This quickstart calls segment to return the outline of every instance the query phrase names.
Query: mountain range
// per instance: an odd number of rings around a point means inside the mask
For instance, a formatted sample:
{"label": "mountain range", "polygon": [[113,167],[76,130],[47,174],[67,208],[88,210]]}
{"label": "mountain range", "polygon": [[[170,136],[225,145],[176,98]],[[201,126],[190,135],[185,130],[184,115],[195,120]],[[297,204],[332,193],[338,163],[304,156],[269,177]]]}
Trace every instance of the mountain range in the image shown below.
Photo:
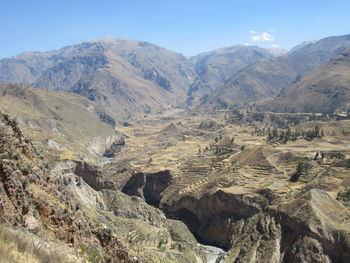
{"label": "mountain range", "polygon": [[114,38],[96,39],[49,52],[30,52],[0,60],[0,167],[0,262],[57,263],[89,262],[132,263],[150,262],[181,263],[264,262],[276,263],[306,262],[350,262],[350,153],[349,149],[350,123],[349,117],[350,95],[350,35],[305,42],[288,51],[240,45],[206,52],[190,58],[146,42]]}
{"label": "mountain range", "polygon": [[18,56],[0,61],[0,82],[20,83],[34,87],[62,91],[74,92],[82,95],[104,107],[110,109],[115,116],[120,119],[126,119],[134,115],[146,113],[151,111],[155,112],[177,106],[185,101],[187,89],[194,78],[194,74],[191,64],[184,56],[145,42],[111,38],[100,40],[94,40],[63,48],[57,51],[41,53],[37,52],[25,53]]}
{"label": "mountain range", "polygon": [[314,69],[323,63],[350,47],[350,35],[325,38],[315,42],[305,43],[293,49],[286,54],[272,59],[263,59],[249,65],[234,75],[221,87],[212,92],[205,101],[202,102],[202,106],[213,106],[226,108],[232,106],[253,102],[263,99],[277,96],[284,86],[289,84],[302,74]]}
{"label": "mountain range", "polygon": [[158,113],[178,107],[210,110],[214,108],[229,108],[279,96],[284,96],[281,90],[307,72],[313,70],[350,47],[350,35],[324,38],[318,41],[305,42],[289,51],[274,49],[266,49],[255,46],[246,46],[242,45],[219,49],[199,54],[193,57],[187,58],[180,54],[146,42],[115,38],[111,37],[83,42],[83,43],[48,52],[28,52],[9,58],[0,59],[0,82],[17,83],[39,88],[80,94],[107,111],[113,119],[120,122],[151,113]]}
{"label": "mountain range", "polygon": [[284,88],[276,98],[264,103],[258,108],[261,110],[279,112],[309,112],[320,113],[318,112],[331,113],[337,111],[342,112],[347,111],[350,105],[350,48],[314,70],[303,75],[290,85]]}
{"label": "mountain range", "polygon": [[189,97],[188,102],[192,105],[196,105],[213,91],[225,84],[226,81],[243,68],[261,59],[273,58],[284,53],[284,50],[272,49],[266,49],[255,46],[251,46],[239,45],[215,50],[208,52],[202,53],[190,58],[191,62],[193,62],[197,76],[194,82],[190,86],[188,92]]}

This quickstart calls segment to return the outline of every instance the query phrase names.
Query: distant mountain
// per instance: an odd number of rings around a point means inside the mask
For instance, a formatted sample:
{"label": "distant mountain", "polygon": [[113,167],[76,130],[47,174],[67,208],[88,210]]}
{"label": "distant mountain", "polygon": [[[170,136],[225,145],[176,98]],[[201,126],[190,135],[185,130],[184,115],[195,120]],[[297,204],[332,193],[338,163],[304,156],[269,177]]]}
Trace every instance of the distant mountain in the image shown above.
{"label": "distant mountain", "polygon": [[223,48],[200,54],[189,59],[195,64],[195,69],[197,76],[195,80],[191,85],[188,91],[189,98],[188,103],[196,105],[208,94],[217,88],[222,86],[227,80],[240,70],[250,64],[260,59],[267,58],[272,58],[283,53],[284,50],[266,49],[255,46],[238,45],[226,48]]}
{"label": "distant mountain", "polygon": [[305,42],[283,55],[284,51],[276,49],[265,49],[254,46],[246,46],[242,45],[219,49],[197,55],[188,59],[182,55],[146,42],[115,38],[111,37],[84,42],[80,44],[66,47],[59,50],[47,52],[29,52],[13,57],[0,60],[0,82],[19,83],[39,88],[76,93],[84,96],[110,112],[112,117],[118,121],[123,121],[149,113],[156,113],[176,107],[181,107],[187,104],[193,106],[200,104],[201,108],[207,110],[214,107],[229,107],[257,101],[277,96],[283,87],[291,83],[300,75],[314,69],[321,64],[350,47],[350,35],[325,38],[315,42]]}
{"label": "distant mountain", "polygon": [[40,53],[36,52],[25,53],[14,57],[0,60],[0,81],[30,85],[35,87],[63,91],[74,92],[82,95],[113,111],[119,119],[123,119],[149,112],[155,112],[178,106],[186,100],[187,89],[194,79],[194,73],[191,63],[182,55],[145,42],[114,38],[109,38],[94,40],[63,48],[57,51]]}
{"label": "distant mountain", "polygon": [[350,105],[350,49],[349,49],[314,70],[303,75],[296,81],[292,84],[284,88],[278,96],[267,103],[265,103],[258,108],[261,110],[265,110],[281,112],[322,112],[327,113],[337,111],[345,111],[349,109]]}
{"label": "distant mountain", "polygon": [[224,108],[237,105],[241,105],[245,103],[254,102],[259,100],[276,96],[281,90],[285,86],[289,84],[296,79],[299,75],[314,69],[324,62],[337,55],[346,49],[350,48],[350,35],[325,38],[318,41],[305,43],[291,50],[288,54],[272,59],[267,59],[259,60],[241,70],[226,82],[226,84],[212,92],[202,103],[202,108],[215,107]]}

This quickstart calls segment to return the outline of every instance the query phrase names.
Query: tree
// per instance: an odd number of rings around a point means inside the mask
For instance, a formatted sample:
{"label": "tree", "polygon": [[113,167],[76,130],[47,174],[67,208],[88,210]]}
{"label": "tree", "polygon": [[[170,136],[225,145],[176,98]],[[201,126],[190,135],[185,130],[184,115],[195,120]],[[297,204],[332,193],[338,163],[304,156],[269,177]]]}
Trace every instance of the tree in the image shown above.
{"label": "tree", "polygon": [[285,134],[284,133],[283,143],[287,143],[291,138],[292,134],[292,132],[289,126],[288,128]]}
{"label": "tree", "polygon": [[278,131],[276,127],[274,127],[272,133],[272,138],[274,138],[278,137]]}
{"label": "tree", "polygon": [[317,124],[314,129],[314,137],[319,137],[320,135],[320,130]]}
{"label": "tree", "polygon": [[295,172],[290,178],[289,181],[291,182],[295,182],[299,181],[300,176],[310,168],[310,164],[307,164],[309,163],[303,161],[299,161]]}

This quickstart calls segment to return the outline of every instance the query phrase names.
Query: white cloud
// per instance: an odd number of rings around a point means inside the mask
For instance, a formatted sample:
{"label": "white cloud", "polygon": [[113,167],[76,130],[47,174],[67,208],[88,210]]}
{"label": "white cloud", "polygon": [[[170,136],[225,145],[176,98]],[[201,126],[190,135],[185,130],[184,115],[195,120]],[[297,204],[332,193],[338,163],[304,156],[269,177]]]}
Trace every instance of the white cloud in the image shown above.
{"label": "white cloud", "polygon": [[254,30],[249,30],[249,33],[252,34],[256,34],[258,32]]}
{"label": "white cloud", "polygon": [[272,47],[273,48],[279,48],[281,47],[277,44],[273,44]]}
{"label": "white cloud", "polygon": [[266,32],[264,32],[260,35],[255,35],[251,36],[251,40],[254,41],[274,41],[275,39],[272,35]]}

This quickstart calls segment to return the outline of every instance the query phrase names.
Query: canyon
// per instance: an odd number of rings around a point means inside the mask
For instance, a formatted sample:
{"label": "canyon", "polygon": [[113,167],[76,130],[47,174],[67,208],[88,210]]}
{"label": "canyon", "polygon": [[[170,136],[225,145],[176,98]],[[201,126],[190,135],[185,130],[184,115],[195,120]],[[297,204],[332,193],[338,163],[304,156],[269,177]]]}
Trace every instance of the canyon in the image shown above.
{"label": "canyon", "polygon": [[31,52],[0,60],[0,81],[0,104],[0,259],[7,262],[59,262],[189,262],[193,263],[252,262],[290,263],[295,262],[350,262],[350,172],[350,119],[348,111],[348,63],[350,43],[349,35],[326,38],[299,46],[287,52],[242,45],[219,49],[188,58],[147,42],[113,38],[97,39],[49,52]]}

